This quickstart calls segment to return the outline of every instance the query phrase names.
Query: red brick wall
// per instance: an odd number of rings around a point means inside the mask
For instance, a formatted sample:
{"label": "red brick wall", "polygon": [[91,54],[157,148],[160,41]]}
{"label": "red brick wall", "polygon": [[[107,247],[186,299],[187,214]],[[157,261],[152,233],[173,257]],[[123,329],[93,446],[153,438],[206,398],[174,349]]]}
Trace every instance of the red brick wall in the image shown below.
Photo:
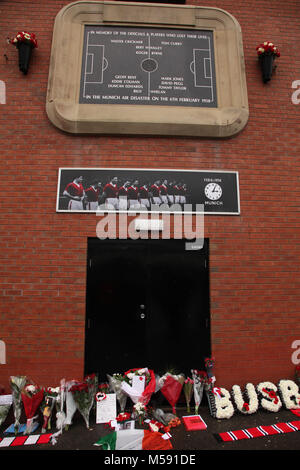
{"label": "red brick wall", "polygon": [[[58,167],[130,167],[234,170],[240,173],[241,216],[205,216],[205,236],[210,238],[211,345],[216,362],[217,385],[228,387],[234,384],[293,377],[294,365],[291,360],[291,343],[300,337],[299,240],[300,106],[292,103],[292,81],[300,80],[299,29],[299,3],[295,0],[276,1],[207,0],[204,5],[224,9],[235,16],[242,27],[250,114],[248,125],[238,136],[225,140],[168,137],[86,136],[69,135],[56,129],[47,118],[45,106],[53,23],[57,13],[69,1],[2,0],[0,10],[1,39],[0,78],[6,84],[6,104],[0,104],[1,154],[1,177],[2,187],[0,219],[1,274],[0,279],[0,339],[6,343],[7,364],[0,364],[0,382],[6,386],[10,375],[26,375],[44,385],[56,385],[61,378],[82,378],[84,363],[84,342],[87,236],[95,236],[97,217],[91,214],[69,214],[55,213]],[[19,72],[16,49],[4,41],[21,30],[35,32],[40,46],[34,51],[28,75]],[[263,85],[254,47],[264,40],[272,40],[281,51],[277,69],[270,83]],[[200,0],[188,3],[201,6]]]}

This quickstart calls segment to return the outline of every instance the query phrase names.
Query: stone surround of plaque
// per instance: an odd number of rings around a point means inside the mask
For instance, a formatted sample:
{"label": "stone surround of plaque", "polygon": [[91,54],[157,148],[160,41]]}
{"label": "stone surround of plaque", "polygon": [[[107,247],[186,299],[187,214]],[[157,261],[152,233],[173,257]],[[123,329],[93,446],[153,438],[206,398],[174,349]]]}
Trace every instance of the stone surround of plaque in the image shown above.
{"label": "stone surround of plaque", "polygon": [[58,128],[71,133],[168,135],[210,137],[226,137],[235,135],[245,127],[249,115],[241,32],[238,22],[227,12],[214,8],[145,3],[97,2],[82,1],[69,4],[60,11],[55,20],[50,64],[46,108],[49,119]]}

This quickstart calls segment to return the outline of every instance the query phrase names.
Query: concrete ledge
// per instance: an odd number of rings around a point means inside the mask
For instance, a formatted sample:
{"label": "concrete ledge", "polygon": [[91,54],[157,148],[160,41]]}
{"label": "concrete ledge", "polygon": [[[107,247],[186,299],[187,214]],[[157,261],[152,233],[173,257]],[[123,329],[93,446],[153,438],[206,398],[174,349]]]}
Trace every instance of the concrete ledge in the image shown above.
{"label": "concrete ledge", "polygon": [[[98,134],[123,134],[172,135],[206,137],[230,137],[240,132],[246,125],[249,114],[242,41],[240,26],[234,17],[223,10],[212,8],[158,4],[141,3],[103,2],[83,1],[69,4],[60,11],[55,20],[49,72],[46,111],[51,122],[60,129],[69,133]],[[84,27],[91,24],[124,26],[185,28],[192,31],[205,29],[214,31],[215,58],[218,104],[216,108],[173,106],[86,104],[79,104],[80,81]]]}

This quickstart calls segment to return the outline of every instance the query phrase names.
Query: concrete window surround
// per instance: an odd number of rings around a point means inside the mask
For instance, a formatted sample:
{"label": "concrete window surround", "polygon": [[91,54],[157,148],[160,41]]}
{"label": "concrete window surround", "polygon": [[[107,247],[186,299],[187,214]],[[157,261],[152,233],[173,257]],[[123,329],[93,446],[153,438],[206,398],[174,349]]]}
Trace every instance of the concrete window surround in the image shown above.
{"label": "concrete window surround", "polygon": [[[249,113],[241,30],[238,22],[232,15],[221,9],[196,6],[185,6],[150,3],[79,1],[67,5],[57,14],[54,25],[46,105],[47,114],[51,122],[58,128],[68,133],[89,134],[164,135],[219,138],[229,137],[238,134],[247,124]],[[106,25],[131,26],[199,30],[209,30],[214,32],[216,79],[218,108],[121,104],[79,104],[79,97],[84,25]]]}

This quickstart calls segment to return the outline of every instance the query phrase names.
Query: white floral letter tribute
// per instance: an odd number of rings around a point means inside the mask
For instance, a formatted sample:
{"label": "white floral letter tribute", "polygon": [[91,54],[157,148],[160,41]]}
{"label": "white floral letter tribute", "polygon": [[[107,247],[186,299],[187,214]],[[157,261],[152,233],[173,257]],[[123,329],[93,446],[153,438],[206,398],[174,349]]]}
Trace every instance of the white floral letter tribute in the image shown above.
{"label": "white floral letter tribute", "polygon": [[270,382],[261,382],[257,387],[258,392],[262,395],[261,404],[263,408],[272,412],[277,412],[282,407],[282,403],[277,393],[277,386]]}
{"label": "white floral letter tribute", "polygon": [[244,394],[239,385],[233,385],[231,393],[224,388],[218,388],[216,387],[206,391],[211,415],[218,419],[231,418],[235,411],[234,404],[238,412],[245,414],[250,414],[254,413],[258,410],[259,406],[264,409],[271,412],[278,412],[283,405],[287,409],[300,409],[300,395],[298,386],[293,380],[280,380],[278,387],[273,383],[267,381],[259,383],[256,387],[251,383],[247,383]]}
{"label": "white floral letter tribute", "polygon": [[252,414],[257,412],[259,404],[258,398],[255,387],[252,383],[248,383],[245,387],[245,394],[248,399],[244,399],[244,396],[240,386],[235,384],[232,388],[232,393],[234,401],[238,411],[244,414]]}
{"label": "white floral letter tribute", "polygon": [[280,380],[279,384],[278,384],[284,406],[289,410],[289,409],[293,409],[300,408],[300,397],[299,388],[297,384],[291,380]]}

